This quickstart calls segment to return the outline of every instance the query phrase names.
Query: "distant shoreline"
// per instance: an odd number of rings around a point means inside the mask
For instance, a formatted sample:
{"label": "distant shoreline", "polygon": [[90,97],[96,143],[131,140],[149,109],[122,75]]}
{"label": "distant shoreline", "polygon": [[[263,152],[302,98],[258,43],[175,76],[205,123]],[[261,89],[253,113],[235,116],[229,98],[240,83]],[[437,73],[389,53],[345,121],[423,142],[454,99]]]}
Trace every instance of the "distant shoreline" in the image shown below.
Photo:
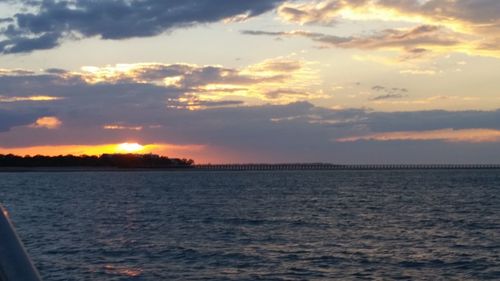
{"label": "distant shoreline", "polygon": [[120,172],[129,171],[133,172],[148,171],[178,171],[193,170],[188,168],[125,168],[105,167],[107,168],[99,167],[0,167],[0,173],[6,173],[13,172],[17,173],[30,172]]}

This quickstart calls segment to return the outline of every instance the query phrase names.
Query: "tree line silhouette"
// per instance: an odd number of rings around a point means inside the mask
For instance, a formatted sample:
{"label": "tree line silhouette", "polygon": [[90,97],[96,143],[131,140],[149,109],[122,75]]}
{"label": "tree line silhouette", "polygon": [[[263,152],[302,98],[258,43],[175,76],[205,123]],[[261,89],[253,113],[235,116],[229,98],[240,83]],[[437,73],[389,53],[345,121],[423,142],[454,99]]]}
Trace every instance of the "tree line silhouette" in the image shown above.
{"label": "tree line silhouette", "polygon": [[0,167],[87,167],[120,168],[192,168],[195,162],[191,159],[170,158],[153,154],[105,154],[98,156],[90,156],[86,155],[76,156],[73,155],[47,156],[38,155],[34,156],[19,156],[11,154],[5,155],[0,154]]}

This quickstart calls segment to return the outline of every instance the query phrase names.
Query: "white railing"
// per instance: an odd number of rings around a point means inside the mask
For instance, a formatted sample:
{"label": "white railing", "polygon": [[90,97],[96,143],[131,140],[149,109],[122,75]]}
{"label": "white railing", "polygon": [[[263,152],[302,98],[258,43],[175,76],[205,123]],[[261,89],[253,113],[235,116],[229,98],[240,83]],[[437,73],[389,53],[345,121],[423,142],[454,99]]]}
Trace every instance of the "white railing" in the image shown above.
{"label": "white railing", "polygon": [[10,220],[6,209],[0,206],[0,281],[41,281],[40,276],[30,259],[24,248],[22,243],[17,234]]}

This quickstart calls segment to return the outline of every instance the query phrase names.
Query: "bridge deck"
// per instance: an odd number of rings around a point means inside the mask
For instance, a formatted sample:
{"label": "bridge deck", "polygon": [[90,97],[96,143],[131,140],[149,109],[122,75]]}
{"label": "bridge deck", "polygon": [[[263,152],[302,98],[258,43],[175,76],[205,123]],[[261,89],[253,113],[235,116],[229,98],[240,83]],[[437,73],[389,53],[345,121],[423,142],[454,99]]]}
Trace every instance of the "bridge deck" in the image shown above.
{"label": "bridge deck", "polygon": [[409,164],[407,165],[403,164],[387,165],[347,165],[325,164],[221,164],[217,165],[195,165],[194,168],[200,170],[216,170],[239,171],[266,170],[416,170],[445,169],[453,170],[464,169],[500,169],[500,164],[491,165],[485,164],[472,165],[468,164],[464,165],[444,164],[443,165],[435,164],[425,165],[417,164],[413,165]]}

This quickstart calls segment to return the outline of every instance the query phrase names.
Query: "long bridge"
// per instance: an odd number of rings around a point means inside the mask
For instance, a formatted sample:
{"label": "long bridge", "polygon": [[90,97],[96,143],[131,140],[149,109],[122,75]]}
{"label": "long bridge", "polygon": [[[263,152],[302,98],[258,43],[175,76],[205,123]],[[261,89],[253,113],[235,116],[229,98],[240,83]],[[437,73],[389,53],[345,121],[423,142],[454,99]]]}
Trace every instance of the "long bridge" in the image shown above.
{"label": "long bridge", "polygon": [[198,170],[209,170],[232,171],[261,171],[284,170],[434,170],[438,169],[455,170],[460,170],[499,169],[500,171],[500,164],[421,164],[376,164],[372,165],[368,164],[358,165],[345,165],[333,164],[313,163],[309,164],[304,164],[208,164],[194,165],[194,168]]}

